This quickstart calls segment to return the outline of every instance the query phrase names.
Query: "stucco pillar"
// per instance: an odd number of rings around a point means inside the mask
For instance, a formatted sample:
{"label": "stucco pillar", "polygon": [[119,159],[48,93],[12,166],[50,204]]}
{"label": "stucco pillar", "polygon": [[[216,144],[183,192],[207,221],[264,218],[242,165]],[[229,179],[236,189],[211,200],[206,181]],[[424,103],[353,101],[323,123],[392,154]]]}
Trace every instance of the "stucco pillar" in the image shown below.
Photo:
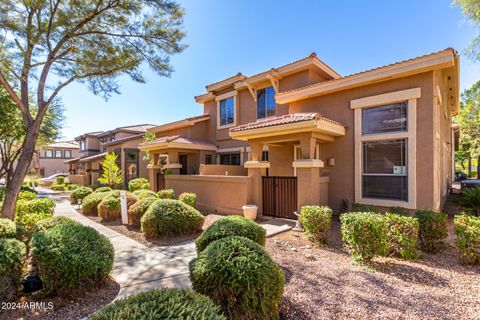
{"label": "stucco pillar", "polygon": [[263,144],[258,142],[251,142],[250,144],[249,142],[251,149],[251,161],[260,161],[262,160]]}
{"label": "stucco pillar", "polygon": [[252,204],[257,205],[258,209],[258,214],[261,215],[263,214],[262,195],[262,176],[266,175],[266,168],[248,168],[248,175],[251,179],[249,197],[252,202],[247,204]]}
{"label": "stucco pillar", "polygon": [[299,140],[301,149],[301,158],[304,159],[313,159],[315,158],[315,154],[316,138],[313,137],[311,133],[306,133],[302,135],[301,135]]}
{"label": "stucco pillar", "polygon": [[316,167],[306,168],[299,167],[297,170],[298,197],[298,204],[299,210],[302,206],[309,205],[319,205],[321,201],[320,192],[320,168]]}
{"label": "stucco pillar", "polygon": [[178,151],[168,151],[168,158],[169,163],[163,167],[173,172],[171,173],[174,174],[179,174],[180,172],[180,168],[182,168],[182,166],[179,162],[179,158]]}

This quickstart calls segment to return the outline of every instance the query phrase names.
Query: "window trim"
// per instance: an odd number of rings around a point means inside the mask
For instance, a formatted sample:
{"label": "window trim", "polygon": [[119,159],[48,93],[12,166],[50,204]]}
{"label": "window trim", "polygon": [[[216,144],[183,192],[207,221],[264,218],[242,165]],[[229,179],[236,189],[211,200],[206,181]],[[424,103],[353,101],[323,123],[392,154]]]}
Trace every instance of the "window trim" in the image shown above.
{"label": "window trim", "polygon": [[[234,90],[234,91],[223,94],[216,97],[215,99],[217,106],[217,128],[220,129],[225,129],[236,126],[237,124],[237,106],[238,100],[237,102],[238,91]],[[224,125],[220,125],[220,102],[229,98],[233,98],[234,118],[234,119],[233,123],[228,124]]]}
{"label": "window trim", "polygon": [[[396,206],[401,206],[410,209],[416,209],[417,200],[416,183],[416,164],[417,106],[417,101],[421,96],[421,88],[410,89],[393,92],[351,100],[351,107],[354,111],[355,162],[355,203],[368,204],[385,207]],[[399,139],[407,139],[407,153],[408,201],[384,199],[364,198],[362,189],[363,147],[363,142],[387,140],[396,140]],[[395,103],[403,101],[407,101],[407,131],[399,132],[393,132],[369,135],[362,135],[362,108],[368,108]]]}

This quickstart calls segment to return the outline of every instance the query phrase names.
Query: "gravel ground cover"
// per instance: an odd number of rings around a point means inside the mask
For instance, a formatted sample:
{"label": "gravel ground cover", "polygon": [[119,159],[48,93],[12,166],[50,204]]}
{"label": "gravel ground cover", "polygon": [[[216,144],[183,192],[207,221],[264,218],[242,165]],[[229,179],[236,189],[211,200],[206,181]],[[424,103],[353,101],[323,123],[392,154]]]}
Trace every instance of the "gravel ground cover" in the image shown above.
{"label": "gravel ground cover", "polygon": [[[376,258],[370,266],[366,267],[353,264],[349,255],[344,251],[340,233],[340,223],[335,221],[326,246],[320,247],[313,244],[302,234],[291,231],[267,239],[266,247],[273,259],[283,267],[286,277],[286,283],[284,297],[281,307],[281,319],[480,319],[480,267],[462,265],[457,262],[455,249],[447,242],[441,251],[435,254],[424,254],[422,259],[415,261],[407,261],[394,258]],[[454,240],[450,235],[449,242]],[[450,225],[449,231],[454,231]]]}

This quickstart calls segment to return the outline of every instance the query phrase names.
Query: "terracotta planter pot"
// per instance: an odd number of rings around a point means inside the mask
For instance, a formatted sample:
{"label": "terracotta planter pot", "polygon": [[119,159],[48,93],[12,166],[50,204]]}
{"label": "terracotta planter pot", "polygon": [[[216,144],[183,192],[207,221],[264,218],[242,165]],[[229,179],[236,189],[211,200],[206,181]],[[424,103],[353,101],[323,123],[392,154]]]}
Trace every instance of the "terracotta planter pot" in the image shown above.
{"label": "terracotta planter pot", "polygon": [[256,205],[245,205],[241,207],[243,208],[244,217],[250,220],[255,220],[257,216],[257,212],[258,208]]}

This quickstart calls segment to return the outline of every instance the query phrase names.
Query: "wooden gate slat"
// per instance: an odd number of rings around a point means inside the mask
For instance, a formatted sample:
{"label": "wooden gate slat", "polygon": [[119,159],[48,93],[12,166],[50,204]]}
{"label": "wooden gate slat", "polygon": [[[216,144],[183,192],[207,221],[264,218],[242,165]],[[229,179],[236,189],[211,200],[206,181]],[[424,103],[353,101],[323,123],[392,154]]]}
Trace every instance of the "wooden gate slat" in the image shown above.
{"label": "wooden gate slat", "polygon": [[296,219],[296,216],[292,213],[297,210],[298,195],[297,184],[297,177],[285,177],[269,176],[267,177],[262,177],[262,189],[263,213],[266,215],[291,219]]}

